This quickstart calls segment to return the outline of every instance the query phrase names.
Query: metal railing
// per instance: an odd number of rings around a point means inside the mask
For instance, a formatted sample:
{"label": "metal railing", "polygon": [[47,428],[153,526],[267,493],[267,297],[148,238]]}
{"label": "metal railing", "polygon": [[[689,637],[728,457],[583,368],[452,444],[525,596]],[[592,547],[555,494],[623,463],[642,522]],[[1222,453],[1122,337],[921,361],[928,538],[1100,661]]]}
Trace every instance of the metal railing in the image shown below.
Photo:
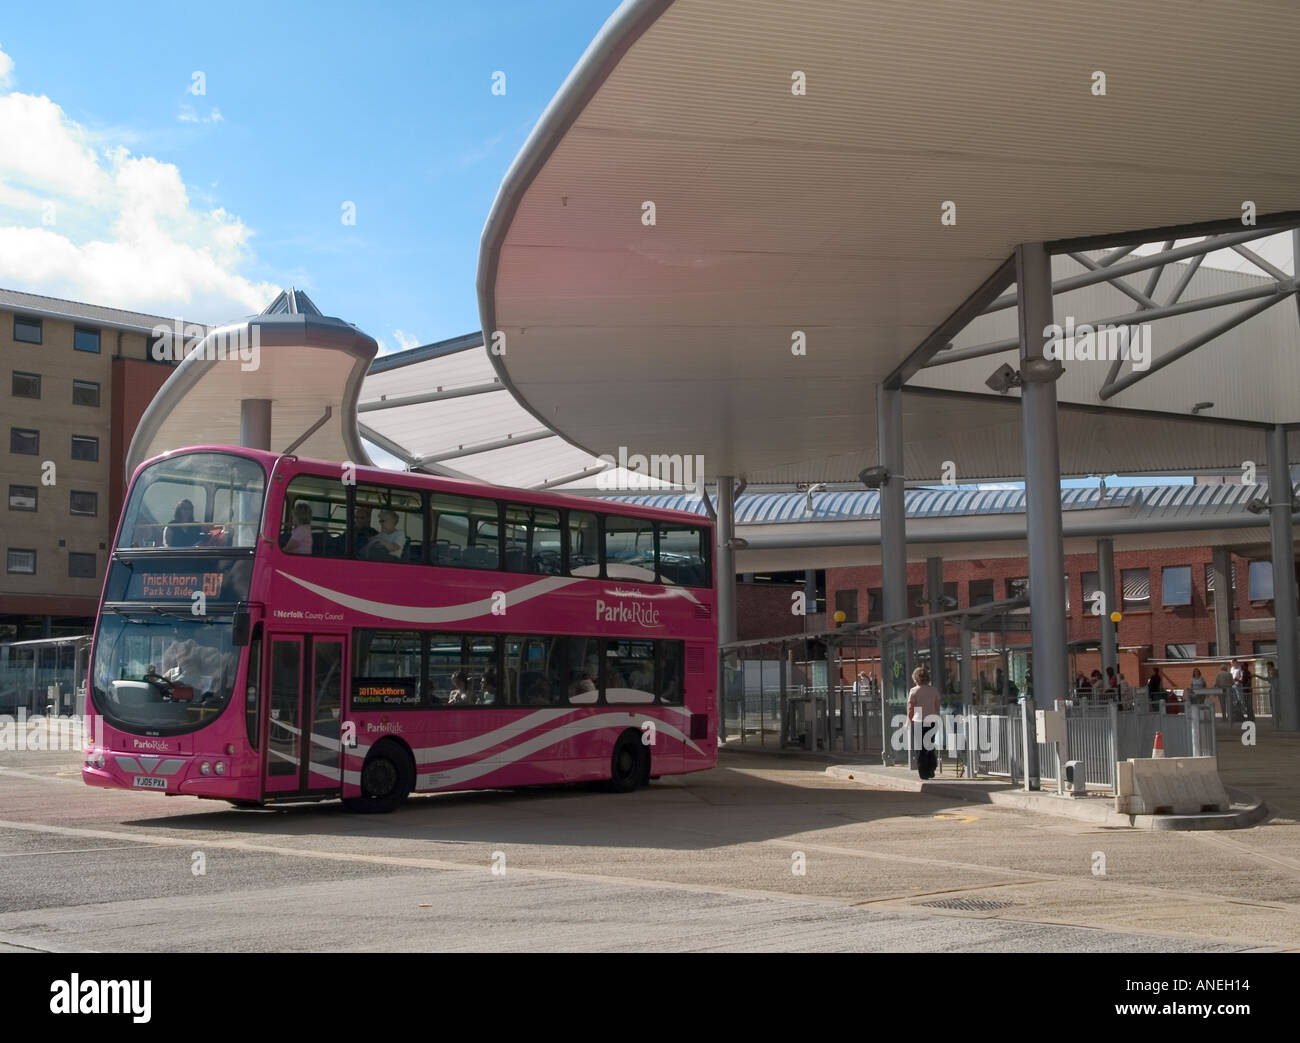
{"label": "metal railing", "polygon": [[[1120,710],[1115,704],[1067,706],[1065,719],[1068,759],[1082,761],[1087,784],[1115,790],[1117,761],[1151,756],[1156,733],[1160,732],[1166,756],[1175,757],[1216,755],[1215,719],[1207,706],[1189,705],[1181,715],[1142,709]],[[967,750],[968,771],[993,776],[1005,776],[1018,783],[1024,776],[1023,721],[1018,707],[1009,707],[1007,714],[971,714],[979,723],[980,733],[992,736],[996,756],[985,761],[976,750]],[[1061,767],[1056,743],[1037,743],[1040,779],[1059,780]]]}

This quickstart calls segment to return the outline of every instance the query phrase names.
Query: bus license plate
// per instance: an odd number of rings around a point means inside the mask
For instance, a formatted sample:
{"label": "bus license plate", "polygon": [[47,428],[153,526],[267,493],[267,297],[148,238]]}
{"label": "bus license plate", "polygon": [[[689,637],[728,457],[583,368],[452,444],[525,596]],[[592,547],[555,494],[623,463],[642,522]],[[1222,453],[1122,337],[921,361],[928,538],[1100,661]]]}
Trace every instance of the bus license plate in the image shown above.
{"label": "bus license plate", "polygon": [[167,785],[165,778],[149,776],[133,776],[133,786],[136,788],[145,788],[165,790]]}

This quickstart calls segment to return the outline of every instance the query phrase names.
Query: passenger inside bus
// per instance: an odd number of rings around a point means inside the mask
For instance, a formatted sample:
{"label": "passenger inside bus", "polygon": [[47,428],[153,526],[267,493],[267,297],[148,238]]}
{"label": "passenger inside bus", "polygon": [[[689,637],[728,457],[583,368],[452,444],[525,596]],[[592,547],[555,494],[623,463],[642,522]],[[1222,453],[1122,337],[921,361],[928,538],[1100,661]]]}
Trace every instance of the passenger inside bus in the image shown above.
{"label": "passenger inside bus", "polygon": [[188,499],[183,499],[177,503],[172,521],[164,529],[164,544],[169,547],[188,547],[197,545],[200,541],[200,529],[196,523],[193,503]]}
{"label": "passenger inside bus", "polygon": [[[379,512],[380,531],[372,535],[365,544],[364,556],[367,560],[378,561],[394,561],[401,560],[406,541],[406,535],[397,529],[399,519],[397,513],[390,509],[384,509]],[[358,556],[362,555],[362,550],[358,545]]]}
{"label": "passenger inside bus", "polygon": [[540,676],[527,685],[524,704],[532,706],[543,706],[551,704],[550,685],[544,677]]}
{"label": "passenger inside bus", "polygon": [[499,700],[499,689],[497,676],[494,668],[489,667],[485,672],[481,680],[481,688],[480,701],[482,705],[496,705]]}
{"label": "passenger inside bus", "polygon": [[447,700],[447,705],[467,705],[471,702],[468,684],[469,679],[467,671],[459,669],[452,674],[452,688]]}
{"label": "passenger inside bus", "polygon": [[370,526],[371,508],[358,503],[353,508],[351,527],[354,554],[358,557],[364,557],[367,545],[371,539],[377,535],[376,530]]}
{"label": "passenger inside bus", "polygon": [[596,692],[598,688],[598,659],[594,656],[589,656],[582,671],[570,686],[570,699],[584,694]]}
{"label": "passenger inside bus", "polygon": [[294,526],[284,547],[286,553],[299,554],[311,554],[313,550],[311,520],[312,522],[312,506],[306,501],[300,500],[293,506],[293,516]]}

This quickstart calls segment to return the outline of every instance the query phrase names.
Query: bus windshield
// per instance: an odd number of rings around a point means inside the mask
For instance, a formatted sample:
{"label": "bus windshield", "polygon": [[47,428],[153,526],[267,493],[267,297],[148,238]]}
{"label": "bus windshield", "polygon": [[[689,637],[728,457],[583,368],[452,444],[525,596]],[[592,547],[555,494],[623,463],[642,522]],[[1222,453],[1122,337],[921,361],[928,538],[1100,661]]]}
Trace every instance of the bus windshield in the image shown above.
{"label": "bus windshield", "polygon": [[101,615],[94,655],[92,675],[94,704],[109,722],[128,731],[172,734],[192,730],[216,718],[231,699],[239,657],[238,650],[231,646],[232,622],[231,617],[191,617],[187,607],[184,614],[158,614],[155,610],[107,611]]}
{"label": "bus windshield", "polygon": [[260,464],[252,460],[220,452],[199,452],[173,456],[155,462],[142,471],[133,485],[117,544],[118,549],[147,548],[255,547],[266,476]]}

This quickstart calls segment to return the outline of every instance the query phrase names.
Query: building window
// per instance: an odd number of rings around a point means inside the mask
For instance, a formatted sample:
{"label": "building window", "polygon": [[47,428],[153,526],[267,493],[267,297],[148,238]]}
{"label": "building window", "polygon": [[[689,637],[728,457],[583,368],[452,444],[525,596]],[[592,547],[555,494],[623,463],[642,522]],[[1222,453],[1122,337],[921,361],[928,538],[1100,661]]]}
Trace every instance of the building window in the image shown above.
{"label": "building window", "polygon": [[14,326],[13,339],[18,342],[37,344],[42,344],[42,319],[14,315]]}
{"label": "building window", "polygon": [[1252,645],[1255,656],[1277,655],[1277,645],[1276,640],[1254,640]]}
{"label": "building window", "polygon": [[73,404],[96,407],[100,406],[100,384],[96,382],[83,381],[74,379],[72,400]]}
{"label": "building window", "polygon": [[1249,563],[1248,582],[1248,600],[1253,601],[1264,601],[1273,599],[1273,578],[1272,565],[1270,561],[1253,561]]}
{"label": "building window", "polygon": [[968,581],[969,605],[974,606],[991,603],[995,600],[993,579],[982,579]]}
{"label": "building window", "polygon": [[38,502],[38,487],[25,485],[9,485],[9,510],[36,511]]}
{"label": "building window", "polygon": [[845,616],[845,622],[852,623],[858,622],[858,590],[838,590],[835,595],[835,606],[836,612],[843,612]]}
{"label": "building window", "polygon": [[1008,599],[1025,598],[1029,597],[1029,582],[1027,577],[1020,578],[1010,578],[1005,581],[1006,596]]}
{"label": "building window", "polygon": [[1193,659],[1197,657],[1196,644],[1192,643],[1180,643],[1178,644],[1167,644],[1165,647],[1165,659]]}
{"label": "building window", "polygon": [[1122,609],[1126,612],[1142,612],[1150,610],[1149,569],[1126,569],[1121,571],[1122,597]]}
{"label": "building window", "polygon": [[96,578],[96,553],[70,552],[68,556],[68,577],[73,578]]}
{"label": "building window", "polygon": [[89,461],[94,462],[99,460],[99,441],[97,437],[87,436],[79,436],[73,435],[71,442],[71,456],[73,460]]}
{"label": "building window", "polygon": [[1162,569],[1162,605],[1167,606],[1185,606],[1192,604],[1191,577],[1191,566],[1167,566]]}
{"label": "building window", "polygon": [[41,378],[38,374],[34,374],[15,371],[12,375],[12,396],[17,397],[35,399],[39,399],[41,394]]}
{"label": "building window", "polygon": [[869,588],[867,593],[868,595],[868,622],[883,620],[883,595],[882,588]]}
{"label": "building window", "polygon": [[76,515],[96,516],[97,512],[97,493],[89,491],[74,491],[70,491],[70,513]]}
{"label": "building window", "polygon": [[14,574],[26,574],[31,575],[36,573],[36,551],[32,549],[10,548],[7,552],[7,573]]}
{"label": "building window", "polygon": [[11,428],[10,447],[10,453],[29,455],[39,455],[39,432],[31,429]]}
{"label": "building window", "polygon": [[907,585],[908,615],[913,616],[925,615],[929,613],[929,609],[923,585]]}
{"label": "building window", "polygon": [[74,350],[96,353],[100,353],[100,330],[76,327],[74,335]]}

